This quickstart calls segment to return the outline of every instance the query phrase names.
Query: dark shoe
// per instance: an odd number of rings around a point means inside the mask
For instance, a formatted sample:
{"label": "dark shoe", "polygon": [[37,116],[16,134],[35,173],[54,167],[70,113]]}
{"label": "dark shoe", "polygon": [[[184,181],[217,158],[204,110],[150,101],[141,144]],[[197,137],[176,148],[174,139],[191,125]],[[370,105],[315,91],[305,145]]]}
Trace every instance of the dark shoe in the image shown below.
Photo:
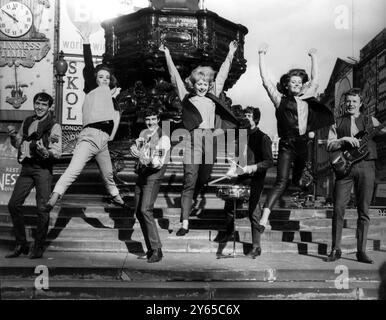
{"label": "dark shoe", "polygon": [[48,213],[52,210],[56,203],[61,197],[59,193],[53,192],[50,197],[50,198],[44,206],[43,211],[44,209],[44,212]]}
{"label": "dark shoe", "polygon": [[259,233],[263,233],[265,231],[265,227],[262,225],[258,224],[256,227],[256,228]]}
{"label": "dark shoe", "polygon": [[15,249],[14,249],[13,253],[6,255],[5,258],[16,258],[20,256],[21,254],[28,255],[29,251],[29,248],[27,244],[23,245],[16,245]]}
{"label": "dark shoe", "polygon": [[363,263],[372,264],[374,263],[373,260],[368,257],[365,252],[357,252],[356,255],[358,261]]}
{"label": "dark shoe", "polygon": [[161,261],[163,257],[163,254],[161,248],[157,249],[156,249],[152,251],[152,254],[148,260],[148,263],[155,263]]}
{"label": "dark shoe", "polygon": [[341,250],[333,249],[330,254],[325,261],[326,262],[333,262],[341,258],[341,254],[342,254]]}
{"label": "dark shoe", "polygon": [[261,255],[261,248],[259,247],[254,247],[247,255],[247,256],[252,258],[253,259],[257,259],[255,258]]}
{"label": "dark shoe", "polygon": [[32,250],[29,256],[29,259],[38,259],[42,258],[44,251],[44,250],[43,246],[37,245],[35,245]]}
{"label": "dark shoe", "polygon": [[116,196],[111,199],[111,203],[118,206],[122,208],[129,208],[129,207],[121,197],[122,196],[118,195]]}
{"label": "dark shoe", "polygon": [[189,234],[189,229],[188,229],[181,228],[177,231],[176,236],[185,236],[188,232]]}
{"label": "dark shoe", "polygon": [[233,240],[233,236],[232,238],[233,233],[223,232],[225,231],[220,231],[214,240],[215,241],[221,243],[225,243]]}
{"label": "dark shoe", "polygon": [[140,255],[139,255],[137,259],[144,259],[142,260],[148,259],[150,258],[153,252],[153,250],[148,250],[147,252]]}

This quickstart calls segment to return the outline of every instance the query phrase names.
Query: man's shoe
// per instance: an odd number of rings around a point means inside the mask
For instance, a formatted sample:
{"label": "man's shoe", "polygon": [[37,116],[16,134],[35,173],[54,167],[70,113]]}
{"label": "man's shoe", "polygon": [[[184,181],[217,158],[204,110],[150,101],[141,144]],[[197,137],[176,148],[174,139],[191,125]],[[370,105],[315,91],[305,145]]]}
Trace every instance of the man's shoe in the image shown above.
{"label": "man's shoe", "polygon": [[251,251],[247,254],[247,256],[252,258],[253,259],[257,259],[255,258],[261,255],[261,248],[259,247],[253,247]]}
{"label": "man's shoe", "polygon": [[14,250],[11,254],[6,255],[5,258],[16,258],[20,256],[21,254],[28,255],[29,251],[29,248],[27,244],[23,244],[25,245],[16,245],[16,246]]}
{"label": "man's shoe", "polygon": [[43,246],[38,245],[40,246],[35,245],[29,256],[29,259],[38,259],[42,258],[44,251],[44,250]]}
{"label": "man's shoe", "polygon": [[153,250],[148,250],[147,252],[140,255],[139,255],[137,259],[144,259],[142,260],[148,259],[150,258],[153,252]]}
{"label": "man's shoe", "polygon": [[341,250],[333,249],[330,254],[325,261],[328,262],[333,262],[341,258],[341,254],[342,254]]}
{"label": "man's shoe", "polygon": [[221,243],[225,243],[230,241],[233,240],[233,233],[229,233],[224,231],[220,231],[214,240],[215,241]]}
{"label": "man's shoe", "polygon": [[155,263],[161,261],[163,257],[163,254],[161,248],[159,248],[154,250],[153,249],[152,254],[148,260],[148,263]]}
{"label": "man's shoe", "polygon": [[176,236],[185,236],[188,232],[189,234],[189,229],[188,229],[181,228],[177,231]]}
{"label": "man's shoe", "polygon": [[358,261],[363,263],[372,264],[374,263],[373,260],[368,257],[365,252],[357,252],[356,255]]}

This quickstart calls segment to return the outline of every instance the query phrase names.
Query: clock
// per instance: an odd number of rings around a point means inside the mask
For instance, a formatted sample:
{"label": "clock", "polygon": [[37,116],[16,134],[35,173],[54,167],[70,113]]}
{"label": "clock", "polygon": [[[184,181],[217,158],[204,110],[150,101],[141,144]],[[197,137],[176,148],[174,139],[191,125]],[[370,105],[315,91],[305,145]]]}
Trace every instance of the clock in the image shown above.
{"label": "clock", "polygon": [[13,38],[17,38],[23,36],[29,32],[32,26],[33,22],[33,16],[31,10],[25,5],[19,2],[14,1],[10,1],[4,5],[0,9],[0,31],[7,36]]}

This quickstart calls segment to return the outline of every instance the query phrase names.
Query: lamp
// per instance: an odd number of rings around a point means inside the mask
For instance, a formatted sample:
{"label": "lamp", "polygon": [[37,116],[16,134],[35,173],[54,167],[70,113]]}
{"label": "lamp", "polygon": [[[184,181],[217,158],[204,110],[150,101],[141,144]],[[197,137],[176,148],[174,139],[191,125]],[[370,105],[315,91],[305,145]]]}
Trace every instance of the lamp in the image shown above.
{"label": "lamp", "polygon": [[57,56],[57,58],[54,65],[55,66],[56,74],[56,100],[57,106],[56,110],[57,112],[55,116],[60,125],[61,123],[62,125],[62,121],[63,99],[63,86],[64,82],[63,77],[64,77],[66,73],[68,68],[68,64],[64,58],[64,54],[63,51],[60,51]]}

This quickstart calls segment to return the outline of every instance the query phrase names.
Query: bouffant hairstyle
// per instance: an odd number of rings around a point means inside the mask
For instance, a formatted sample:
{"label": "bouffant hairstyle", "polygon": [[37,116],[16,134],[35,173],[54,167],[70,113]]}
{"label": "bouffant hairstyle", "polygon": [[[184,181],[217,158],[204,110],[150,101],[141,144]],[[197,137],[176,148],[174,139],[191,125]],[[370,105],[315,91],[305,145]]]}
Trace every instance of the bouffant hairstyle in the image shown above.
{"label": "bouffant hairstyle", "polygon": [[209,83],[209,90],[213,87],[213,83],[215,78],[216,73],[211,66],[199,66],[191,72],[191,74],[185,81],[187,85],[187,87],[191,90],[193,90],[194,86],[195,83],[201,80],[203,80]]}
{"label": "bouffant hairstyle", "polygon": [[110,89],[112,89],[119,86],[118,80],[117,79],[113,73],[113,71],[111,68],[104,64],[100,64],[95,67],[95,70],[94,75],[96,79],[97,77],[98,72],[102,70],[107,71],[110,75],[110,86],[109,84]]}
{"label": "bouffant hairstyle", "polygon": [[256,108],[251,106],[247,106],[243,111],[244,115],[248,113],[253,115],[253,119],[256,124],[260,123],[261,113],[260,109],[256,107]]}
{"label": "bouffant hairstyle", "polygon": [[283,94],[287,94],[288,92],[287,86],[291,78],[291,77],[296,76],[300,77],[302,80],[302,84],[306,83],[310,80],[309,79],[308,75],[304,69],[291,69],[288,73],[284,74],[280,79],[280,81],[277,86],[278,91]]}

